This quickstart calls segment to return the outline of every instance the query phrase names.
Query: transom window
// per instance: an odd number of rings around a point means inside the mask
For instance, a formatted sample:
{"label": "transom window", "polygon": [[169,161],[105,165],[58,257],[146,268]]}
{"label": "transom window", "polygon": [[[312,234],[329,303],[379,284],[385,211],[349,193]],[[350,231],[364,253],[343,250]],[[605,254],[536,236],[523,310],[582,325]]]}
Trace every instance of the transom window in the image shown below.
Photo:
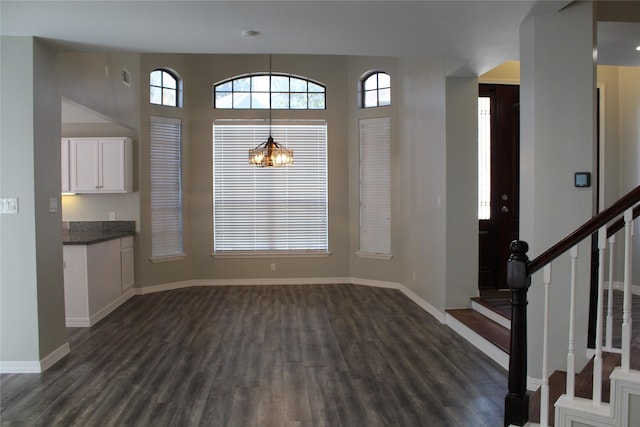
{"label": "transom window", "polygon": [[172,73],[166,70],[161,69],[157,69],[150,73],[150,103],[154,104],[174,107],[178,106],[179,95],[178,90],[179,79]]}
{"label": "transom window", "polygon": [[384,106],[390,105],[391,94],[390,81],[390,77],[387,73],[381,72],[374,72],[367,75],[361,80],[361,95],[362,97],[361,104],[364,108]]}
{"label": "transom window", "polygon": [[241,76],[218,83],[214,85],[214,108],[219,109],[281,109],[318,110],[326,108],[326,91],[324,86],[310,80],[286,74],[270,74],[260,73]]}

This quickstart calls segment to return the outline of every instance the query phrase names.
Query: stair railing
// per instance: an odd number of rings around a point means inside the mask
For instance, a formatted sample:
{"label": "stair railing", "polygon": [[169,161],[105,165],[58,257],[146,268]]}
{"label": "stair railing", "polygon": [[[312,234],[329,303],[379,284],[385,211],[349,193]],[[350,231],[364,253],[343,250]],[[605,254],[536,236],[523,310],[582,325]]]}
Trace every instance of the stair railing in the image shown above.
{"label": "stair railing", "polygon": [[[596,344],[594,360],[593,405],[601,405],[601,395],[603,324],[602,314],[606,249],[607,238],[612,253],[616,233],[624,227],[624,289],[622,335],[622,369],[628,372],[630,363],[631,319],[631,256],[632,222],[640,213],[640,185],[607,209],[592,218],[572,233],[531,261],[527,258],[528,244],[523,241],[512,241],[511,252],[507,267],[507,281],[512,293],[511,339],[508,384],[508,393],[505,399],[505,427],[512,425],[523,426],[529,421],[529,397],[527,393],[527,295],[533,273],[543,270],[544,298],[542,376],[540,411],[540,426],[548,426],[549,406],[548,342],[549,324],[549,308],[552,262],[569,250],[571,261],[571,283],[569,333],[568,343],[566,399],[574,399],[575,360],[575,345],[574,334],[576,271],[579,243],[598,231],[598,251],[599,263]],[[606,335],[605,346],[610,349],[612,330],[613,257],[610,253]]]}

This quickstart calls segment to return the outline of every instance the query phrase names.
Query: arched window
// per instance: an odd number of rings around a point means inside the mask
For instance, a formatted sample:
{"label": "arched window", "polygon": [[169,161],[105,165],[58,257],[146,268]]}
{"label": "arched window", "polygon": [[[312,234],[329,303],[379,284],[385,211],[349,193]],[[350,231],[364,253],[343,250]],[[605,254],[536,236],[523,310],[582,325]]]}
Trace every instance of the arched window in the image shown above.
{"label": "arched window", "polygon": [[150,73],[150,103],[160,105],[175,107],[179,106],[180,93],[179,92],[180,80],[174,73],[165,69],[157,69]]}
{"label": "arched window", "polygon": [[289,109],[310,110],[325,109],[325,102],[326,90],[324,85],[307,79],[288,74],[258,73],[235,77],[218,83],[214,85],[214,108],[219,109]]}
{"label": "arched window", "polygon": [[374,72],[364,76],[361,82],[361,104],[364,108],[384,106],[390,105],[391,96],[390,77],[387,73],[381,72]]}

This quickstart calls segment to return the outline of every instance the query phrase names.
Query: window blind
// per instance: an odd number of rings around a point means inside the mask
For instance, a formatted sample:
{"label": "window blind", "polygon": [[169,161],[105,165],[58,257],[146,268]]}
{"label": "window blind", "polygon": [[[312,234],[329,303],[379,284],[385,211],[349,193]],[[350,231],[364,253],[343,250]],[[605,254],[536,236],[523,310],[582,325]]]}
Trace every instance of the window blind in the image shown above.
{"label": "window blind", "polygon": [[283,168],[261,168],[248,164],[248,150],[267,140],[270,127],[262,121],[258,124],[251,122],[216,121],[213,126],[214,228],[214,254],[251,252],[328,252],[327,195],[327,127],[325,121],[301,122],[271,125],[271,133],[275,141],[294,151],[294,164]]}
{"label": "window blind", "polygon": [[150,163],[151,197],[152,258],[159,258],[183,255],[182,219],[181,166],[181,121],[177,119],[158,117],[151,117],[150,132]]}
{"label": "window blind", "polygon": [[390,120],[387,116],[383,118],[363,119],[359,121],[360,134],[360,253],[391,255],[391,202],[390,127]]}

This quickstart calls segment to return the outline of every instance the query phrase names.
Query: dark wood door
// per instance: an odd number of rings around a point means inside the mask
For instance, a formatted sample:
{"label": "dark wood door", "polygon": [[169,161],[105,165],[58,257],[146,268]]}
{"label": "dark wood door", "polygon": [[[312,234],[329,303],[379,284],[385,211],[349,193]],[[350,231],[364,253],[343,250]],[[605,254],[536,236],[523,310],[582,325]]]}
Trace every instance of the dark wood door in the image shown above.
{"label": "dark wood door", "polygon": [[518,238],[519,216],[519,85],[496,85],[481,84],[479,90],[479,177],[480,181],[479,190],[480,203],[479,210],[479,288],[480,292],[508,288],[506,281],[506,265],[509,255],[510,242]]}

